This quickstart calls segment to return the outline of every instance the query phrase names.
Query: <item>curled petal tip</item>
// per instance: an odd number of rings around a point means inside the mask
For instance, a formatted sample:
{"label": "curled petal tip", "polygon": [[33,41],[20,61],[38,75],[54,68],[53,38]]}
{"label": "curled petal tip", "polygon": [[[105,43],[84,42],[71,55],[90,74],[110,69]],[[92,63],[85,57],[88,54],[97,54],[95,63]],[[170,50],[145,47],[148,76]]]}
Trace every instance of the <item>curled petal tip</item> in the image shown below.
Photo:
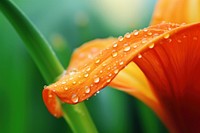
{"label": "curled petal tip", "polygon": [[56,96],[63,102],[74,104],[81,102],[87,99],[106,86],[116,77],[121,70],[122,70],[131,62],[136,58],[140,59],[143,58],[143,54],[147,51],[155,48],[155,47],[163,42],[162,40],[168,40],[170,43],[170,35],[175,34],[182,29],[181,27],[186,28],[191,26],[187,26],[171,23],[162,23],[160,24],[151,26],[142,30],[136,31],[125,34],[123,38],[121,36],[117,39],[112,38],[104,39],[98,39],[85,44],[75,51],[68,69],[65,75],[60,78],[57,82],[51,85],[46,87],[43,92],[43,97],[46,105],[51,113],[60,116],[62,115],[60,108],[59,102],[57,101]]}

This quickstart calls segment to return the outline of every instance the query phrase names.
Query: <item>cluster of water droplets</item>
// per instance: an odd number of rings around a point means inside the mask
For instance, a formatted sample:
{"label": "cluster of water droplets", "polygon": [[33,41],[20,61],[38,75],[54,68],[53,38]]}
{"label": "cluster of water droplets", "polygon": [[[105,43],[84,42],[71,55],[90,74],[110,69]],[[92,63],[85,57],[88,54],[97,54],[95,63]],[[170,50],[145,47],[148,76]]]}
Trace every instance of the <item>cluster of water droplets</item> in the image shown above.
{"label": "cluster of water droplets", "polygon": [[[95,58],[91,58],[94,59],[94,64],[96,64],[96,68],[97,67],[101,66],[102,68],[99,72],[98,74],[94,75],[93,79],[93,83],[90,84],[83,87],[85,95],[90,94],[92,89],[96,87],[96,89],[99,89],[99,83],[101,82],[110,83],[113,77],[117,75],[122,68],[123,68],[126,61],[122,57],[132,50],[136,49],[140,46],[145,44],[148,43],[148,48],[151,49],[155,47],[154,43],[149,42],[149,40],[155,37],[159,36],[160,33],[155,33],[151,30],[150,30],[146,28],[145,29],[138,31],[136,30],[132,32],[134,33],[126,33],[123,38],[122,36],[118,37],[118,41],[113,43],[113,45],[104,51],[102,52],[101,50],[100,55],[104,54],[105,51],[106,55],[108,53],[110,52],[112,58],[114,58],[111,63],[101,59],[99,55]],[[89,65],[84,67],[86,68],[82,72],[81,70],[82,75],[79,74],[79,77],[88,78],[90,75],[90,71],[94,69],[89,66]],[[69,80],[72,80],[73,85],[77,84],[77,81],[73,81],[73,77],[78,73],[77,69],[73,69],[66,73],[70,76]],[[145,36],[140,40],[139,41],[141,42],[135,42],[132,44],[126,39],[133,39],[139,37],[137,36],[141,35]],[[77,103],[80,99],[74,92],[71,96],[71,100],[73,103]],[[167,33],[163,35],[163,38],[169,40],[167,41],[171,42],[170,38],[170,34]],[[139,53],[137,57],[142,59],[142,54]],[[61,84],[63,84],[63,85],[67,83],[67,81],[62,81]],[[70,90],[65,85],[64,90]],[[169,31],[173,28],[168,28]],[[194,38],[192,39],[196,40],[198,39]],[[104,72],[106,74],[101,74]],[[106,53],[106,50],[109,51]],[[51,97],[50,94],[49,97]],[[99,92],[98,90],[97,93]]]}

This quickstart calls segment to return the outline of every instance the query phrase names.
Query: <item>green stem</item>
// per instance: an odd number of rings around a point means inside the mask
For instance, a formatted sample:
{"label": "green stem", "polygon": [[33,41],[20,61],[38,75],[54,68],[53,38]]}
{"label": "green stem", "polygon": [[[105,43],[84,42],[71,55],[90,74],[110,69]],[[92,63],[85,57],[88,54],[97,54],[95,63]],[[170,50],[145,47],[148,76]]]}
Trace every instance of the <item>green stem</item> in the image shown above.
{"label": "green stem", "polygon": [[[30,54],[37,65],[47,83],[50,83],[54,81],[64,70],[64,69],[58,60],[50,46],[43,36],[41,34],[31,22],[19,8],[12,2],[8,0],[0,0],[0,9],[10,22],[18,33],[25,44]],[[72,105],[65,105],[64,110],[63,108],[64,118],[67,121],[71,128],[73,132],[77,133],[80,132],[85,132],[85,133],[89,132],[96,133],[97,131],[95,126],[92,120],[91,119],[86,107],[84,103],[80,103],[82,104]]]}

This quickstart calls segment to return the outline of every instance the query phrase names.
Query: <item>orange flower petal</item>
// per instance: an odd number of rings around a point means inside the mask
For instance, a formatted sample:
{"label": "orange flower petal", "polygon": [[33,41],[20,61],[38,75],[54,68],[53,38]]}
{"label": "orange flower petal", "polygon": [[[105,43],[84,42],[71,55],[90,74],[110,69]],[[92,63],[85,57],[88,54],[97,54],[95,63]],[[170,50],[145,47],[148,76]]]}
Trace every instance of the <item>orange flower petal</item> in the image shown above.
{"label": "orange flower petal", "polygon": [[149,85],[148,81],[143,73],[137,65],[133,62],[129,63],[124,69],[120,71],[118,75],[113,79],[109,85],[113,87],[126,92],[136,97],[151,107],[153,107],[158,106],[158,102],[157,99],[152,91],[150,84]]}
{"label": "orange flower petal", "polygon": [[168,117],[168,121],[167,123],[164,121],[169,128],[171,132],[200,132],[199,126],[200,126],[200,89],[200,24],[195,24],[197,25],[192,25],[187,28],[184,28],[180,31],[176,31],[177,33],[173,34],[169,33],[167,39],[160,40],[154,43],[158,46],[144,53],[141,59],[134,58],[134,62],[136,62],[147,77],[153,87],[156,96],[160,102],[163,109]]}
{"label": "orange flower petal", "polygon": [[[100,51],[91,58],[89,58],[81,63],[82,60],[76,61],[71,65],[66,74],[62,77],[55,83],[51,85],[46,87],[43,91],[43,95],[44,101],[47,107],[50,112],[58,117],[62,115],[59,110],[59,106],[55,106],[60,103],[58,103],[55,98],[55,96],[59,97],[61,101],[69,103],[75,104],[84,100],[90,97],[98,91],[110,83],[111,80],[128,64],[135,58],[141,58],[143,53],[147,51],[151,51],[153,47],[160,44],[163,40],[168,40],[170,44],[170,40],[168,35],[173,36],[181,34],[182,31],[187,30],[188,33],[193,27],[197,27],[198,25],[181,26],[177,24],[166,23],[162,23],[139,31],[135,31],[130,34],[126,34],[124,38],[123,37],[119,37],[117,42],[112,43],[108,42],[109,39],[104,41],[108,43],[104,49]],[[120,65],[122,61],[124,65]],[[73,60],[77,59],[74,56]],[[54,106],[57,109],[53,109]],[[78,66],[79,61],[81,62]]]}
{"label": "orange flower petal", "polygon": [[200,14],[199,16],[200,8],[200,1],[198,0],[159,0],[154,11],[153,18],[151,24],[157,24],[163,21],[173,22],[178,23],[189,23],[200,22]]}

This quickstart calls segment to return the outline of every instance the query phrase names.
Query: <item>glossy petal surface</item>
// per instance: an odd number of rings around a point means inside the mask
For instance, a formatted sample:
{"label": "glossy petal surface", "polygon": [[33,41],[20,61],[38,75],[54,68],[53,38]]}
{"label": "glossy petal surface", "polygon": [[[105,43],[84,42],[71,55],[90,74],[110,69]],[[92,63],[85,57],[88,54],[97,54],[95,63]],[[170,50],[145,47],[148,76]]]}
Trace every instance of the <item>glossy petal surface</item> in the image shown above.
{"label": "glossy petal surface", "polygon": [[[199,24],[191,25],[182,25],[167,23],[162,23],[157,25],[151,26],[142,30],[127,34],[123,37],[119,37],[117,41],[114,39],[94,40],[91,45],[86,44],[76,51],[72,58],[72,62],[69,67],[66,74],[55,83],[46,87],[43,91],[43,95],[44,101],[49,111],[53,114],[58,117],[62,115],[62,113],[59,109],[60,104],[56,99],[56,95],[61,101],[65,102],[75,104],[88,98],[107,85],[112,85],[137,97],[141,100],[149,105],[161,118],[170,129],[175,131],[182,126],[181,119],[180,124],[174,123],[173,117],[178,118],[174,115],[180,114],[175,112],[177,108],[176,104],[184,104],[177,101],[173,104],[174,98],[177,99],[175,92],[180,96],[179,93],[184,95],[183,101],[188,105],[192,103],[197,106],[198,102],[194,99],[198,99],[195,94],[193,100],[191,97],[194,92],[193,91],[198,91],[199,81],[198,74],[200,75],[198,68],[199,64],[199,54],[196,53],[199,51],[199,32],[200,26]],[[131,84],[127,87],[127,82],[115,82],[121,77],[120,73],[124,74],[128,73],[134,77],[134,75],[130,74],[129,65],[132,66],[132,61],[135,61],[144,72],[150,82],[147,82],[144,76],[138,75],[142,79],[135,78],[141,83],[137,84]],[[184,89],[178,89],[187,86],[191,86],[192,92],[186,93],[182,92]],[[191,72],[193,73],[197,72],[192,82],[188,76]],[[98,47],[95,53],[91,54],[91,47]],[[134,89],[138,89],[141,96],[135,94]],[[193,116],[187,115],[186,120],[192,120]],[[82,55],[89,58],[79,59]],[[187,112],[188,110],[184,109],[182,113]],[[145,85],[147,92],[143,90]],[[152,100],[148,104],[147,99]],[[172,116],[172,117],[166,117],[166,114]],[[195,108],[193,113],[197,113]],[[192,66],[188,64],[192,62]],[[186,75],[182,74],[186,71]],[[180,78],[185,76],[188,78]],[[166,112],[162,110],[166,108]],[[142,89],[139,90],[139,85]],[[187,108],[186,106],[180,108]],[[199,122],[194,119],[197,123]]]}

